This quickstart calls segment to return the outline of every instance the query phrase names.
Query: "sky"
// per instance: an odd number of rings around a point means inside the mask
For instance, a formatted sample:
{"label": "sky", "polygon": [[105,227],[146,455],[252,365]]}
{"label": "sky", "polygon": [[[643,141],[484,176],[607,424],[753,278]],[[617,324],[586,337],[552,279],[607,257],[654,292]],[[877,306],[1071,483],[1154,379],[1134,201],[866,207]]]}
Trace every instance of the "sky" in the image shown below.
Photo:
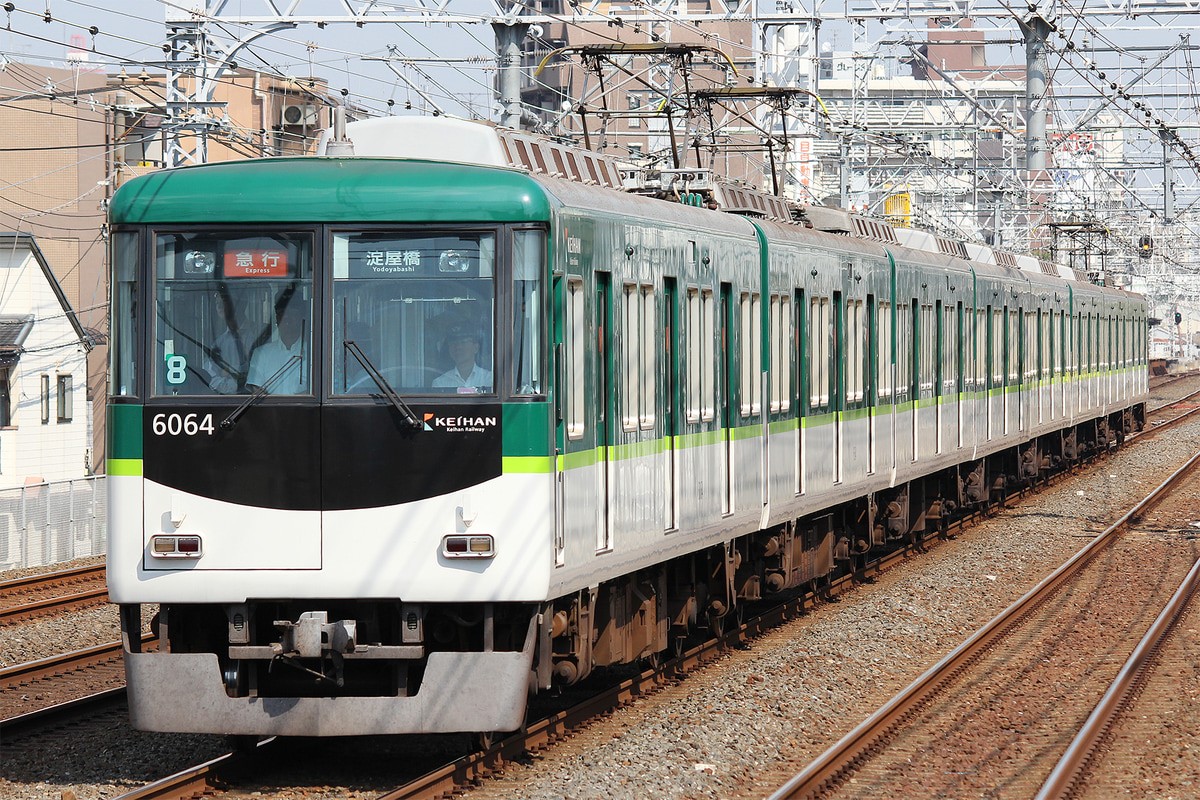
{"label": "sky", "polygon": [[[444,55],[460,59],[489,57],[495,50],[494,36],[488,24],[463,26],[368,23],[359,28],[349,23],[333,23],[321,28],[311,22],[258,37],[234,56],[239,65],[285,76],[326,78],[334,90],[346,89],[348,101],[375,113],[388,113],[390,98],[398,109],[411,102],[415,109],[432,104],[457,117],[488,114],[493,64],[457,62],[447,66],[420,61]],[[5,16],[6,28],[0,31],[0,53],[9,59],[51,66],[67,66],[72,51],[84,51],[82,59],[110,71],[162,73],[163,45],[167,38],[166,6],[162,0],[122,0],[113,11],[89,0],[39,0],[35,7],[26,0]],[[262,0],[232,0],[225,13],[263,14],[266,5]],[[325,11],[332,16],[342,16],[341,3],[314,0],[298,10],[312,16]],[[397,55],[413,61],[392,67],[378,60]],[[233,41],[233,31],[228,28],[225,41]],[[48,11],[52,21],[43,20]]]}

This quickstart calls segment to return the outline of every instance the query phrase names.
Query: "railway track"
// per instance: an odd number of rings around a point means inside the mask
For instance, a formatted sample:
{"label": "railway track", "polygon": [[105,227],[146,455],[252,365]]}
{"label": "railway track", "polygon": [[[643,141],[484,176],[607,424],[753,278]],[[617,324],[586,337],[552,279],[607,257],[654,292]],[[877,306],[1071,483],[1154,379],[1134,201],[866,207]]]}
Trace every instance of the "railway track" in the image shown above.
{"label": "railway track", "polygon": [[[1137,772],[1135,760],[1145,756],[1147,737],[1153,735],[1145,721],[1151,719],[1161,726],[1167,716],[1176,716],[1181,705],[1171,678],[1194,666],[1196,632],[1193,628],[1180,637],[1175,636],[1196,614],[1196,591],[1200,584],[1200,561],[1197,561],[1169,602],[1128,660],[1041,789],[1035,800],[1061,800],[1082,796],[1110,797]],[[1163,692],[1143,691],[1156,680]]]}
{"label": "railway track", "polygon": [[1160,518],[1168,492],[1191,503],[1200,481],[1195,474],[1200,452],[1145,499],[1041,583],[905,689],[772,795],[772,800],[820,797],[861,797],[902,794],[908,797],[972,796],[1002,786],[1005,796],[1032,796],[1050,776],[1068,789],[1093,744],[1076,744],[1062,766],[1055,765],[1108,687],[1098,676],[1113,674],[1104,666],[1120,653],[1131,651],[1181,577],[1195,564],[1200,548],[1193,537],[1172,541],[1155,528],[1161,520],[1147,518],[1153,508]]}
{"label": "railway track", "polygon": [[104,564],[98,564],[18,578],[0,582],[0,627],[38,618],[101,605],[108,603]]}

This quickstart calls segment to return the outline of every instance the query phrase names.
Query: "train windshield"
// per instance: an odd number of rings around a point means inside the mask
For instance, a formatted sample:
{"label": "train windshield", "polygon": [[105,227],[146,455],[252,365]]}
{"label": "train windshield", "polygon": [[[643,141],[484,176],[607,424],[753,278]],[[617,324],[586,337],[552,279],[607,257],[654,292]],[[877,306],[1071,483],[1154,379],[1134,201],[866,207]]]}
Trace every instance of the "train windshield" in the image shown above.
{"label": "train windshield", "polygon": [[267,235],[204,233],[159,234],[156,241],[154,393],[158,395],[241,394],[261,389],[271,394],[311,394],[311,359],[313,335],[312,233],[274,233]]}
{"label": "train windshield", "polygon": [[470,394],[493,393],[496,235],[490,232],[336,232],[333,237],[333,394],[373,394],[380,389],[346,342],[353,342],[393,389],[402,394]]}

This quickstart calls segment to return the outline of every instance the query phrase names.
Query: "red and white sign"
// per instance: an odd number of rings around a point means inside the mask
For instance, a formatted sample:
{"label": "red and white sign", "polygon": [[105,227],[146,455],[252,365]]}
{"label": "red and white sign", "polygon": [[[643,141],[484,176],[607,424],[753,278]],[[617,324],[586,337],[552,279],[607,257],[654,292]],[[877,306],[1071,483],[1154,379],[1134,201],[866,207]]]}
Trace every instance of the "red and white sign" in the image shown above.
{"label": "red and white sign", "polygon": [[224,259],[224,273],[226,278],[249,277],[288,277],[287,251],[275,249],[240,249],[226,251]]}

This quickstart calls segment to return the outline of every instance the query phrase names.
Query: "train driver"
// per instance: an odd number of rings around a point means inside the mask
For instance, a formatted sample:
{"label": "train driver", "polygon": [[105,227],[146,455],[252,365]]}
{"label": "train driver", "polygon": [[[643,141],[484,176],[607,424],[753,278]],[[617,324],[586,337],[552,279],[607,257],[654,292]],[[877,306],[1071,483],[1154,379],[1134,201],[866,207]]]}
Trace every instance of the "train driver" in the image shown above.
{"label": "train driver", "polygon": [[212,303],[216,313],[215,325],[220,330],[211,347],[204,347],[202,366],[207,385],[216,393],[225,394],[236,393],[247,368],[246,348],[239,330],[239,318],[234,301],[225,290],[213,294]]}
{"label": "train driver", "polygon": [[480,348],[478,337],[469,328],[455,327],[448,332],[444,349],[455,366],[433,380],[432,385],[434,389],[453,389],[461,393],[492,392],[492,372],[476,364],[476,357]]}
{"label": "train driver", "polygon": [[308,392],[308,379],[309,369],[305,335],[304,309],[299,301],[293,303],[285,301],[276,308],[277,327],[275,336],[254,350],[246,380],[248,390],[252,392],[264,387],[269,394],[300,394]]}

